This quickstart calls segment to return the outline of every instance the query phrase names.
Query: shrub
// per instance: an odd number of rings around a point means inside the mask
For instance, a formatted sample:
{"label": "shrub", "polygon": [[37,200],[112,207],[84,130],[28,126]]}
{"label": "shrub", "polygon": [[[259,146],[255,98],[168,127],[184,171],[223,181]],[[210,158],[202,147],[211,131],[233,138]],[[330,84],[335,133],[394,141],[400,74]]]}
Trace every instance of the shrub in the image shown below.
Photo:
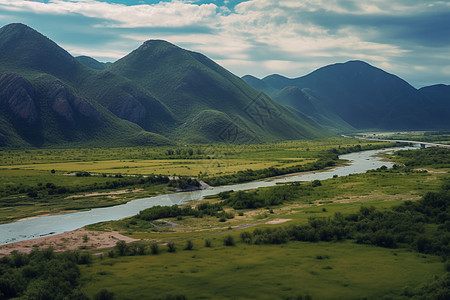
{"label": "shrub", "polygon": [[168,247],[168,252],[174,252],[176,251],[176,247],[174,242],[172,240],[170,243],[169,241],[167,245]]}
{"label": "shrub", "polygon": [[311,184],[313,187],[317,187],[322,185],[321,181],[319,180],[315,180],[311,182],[313,183]]}
{"label": "shrub", "polygon": [[211,247],[212,245],[211,244],[211,240],[209,239],[205,239],[205,247]]}
{"label": "shrub", "polygon": [[98,293],[94,296],[94,299],[97,300],[110,300],[115,298],[114,295],[114,293],[109,291],[105,289],[103,289]]}
{"label": "shrub", "polygon": [[159,247],[157,243],[152,243],[150,247],[151,251],[151,253],[155,255],[159,253]]}
{"label": "shrub", "polygon": [[240,235],[240,237],[242,241],[243,242],[249,244],[251,244],[252,240],[252,235],[248,232],[242,232]]}
{"label": "shrub", "polygon": [[225,237],[224,240],[224,245],[227,246],[233,246],[235,245],[234,238],[230,235],[229,235]]}
{"label": "shrub", "polygon": [[116,246],[115,246],[117,250],[119,255],[122,256],[124,256],[126,252],[128,247],[127,246],[126,242],[122,240],[119,240],[116,244]]}
{"label": "shrub", "polygon": [[192,240],[188,240],[186,243],[186,245],[184,249],[187,250],[192,250],[193,248],[193,244]]}

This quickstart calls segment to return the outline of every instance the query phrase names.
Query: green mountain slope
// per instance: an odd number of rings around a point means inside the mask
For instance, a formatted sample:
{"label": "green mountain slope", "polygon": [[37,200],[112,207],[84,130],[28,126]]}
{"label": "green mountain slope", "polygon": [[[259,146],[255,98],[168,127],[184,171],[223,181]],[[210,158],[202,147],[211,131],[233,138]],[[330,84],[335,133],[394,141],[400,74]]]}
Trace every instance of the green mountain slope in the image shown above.
{"label": "green mountain slope", "polygon": [[79,88],[85,79],[95,76],[96,72],[87,68],[81,64],[68,53],[46,37],[32,29],[22,24],[10,24],[0,29],[0,121],[2,125],[1,140],[3,145],[10,147],[34,146],[77,145],[133,145],[145,142],[149,144],[170,143],[166,138],[153,133],[145,133],[141,127],[119,118],[97,102],[86,96],[87,91]]}
{"label": "green mountain slope", "polygon": [[338,115],[328,108],[315,96],[315,92],[313,90],[306,88],[301,89],[297,87],[288,86],[272,94],[272,98],[282,104],[290,106],[303,113],[311,117],[320,124],[336,132],[347,132],[352,131],[355,129],[346,122]]}
{"label": "green mountain slope", "polygon": [[[261,80],[265,85],[275,90],[271,95],[278,93],[286,87],[296,87],[301,90],[306,89],[313,91],[315,98],[328,110],[356,129],[386,129],[390,130],[399,129],[435,129],[444,127],[449,128],[450,122],[437,115],[433,102],[405,81],[398,77],[361,61],[350,61],[350,62],[331,65],[321,68],[303,77],[291,79],[278,75],[271,75]],[[285,99],[282,101],[293,101]],[[299,98],[299,102],[303,101]]]}
{"label": "green mountain slope", "polygon": [[326,136],[332,134],[304,114],[283,106],[249,86],[242,80],[199,53],[187,51],[165,41],[149,41],[125,57],[106,68],[104,64],[88,57],[75,58],[51,40],[26,25],[20,24],[10,24],[0,29],[0,123],[2,127],[0,133],[0,144],[12,147],[30,146],[90,145],[167,144],[171,139],[184,142],[218,142],[245,143],[289,139],[310,138]]}
{"label": "green mountain slope", "polygon": [[[172,112],[176,122],[184,124],[175,130],[171,136],[177,137],[188,140],[192,137],[196,140],[203,139],[227,142],[223,131],[230,130],[235,131],[240,135],[239,142],[252,141],[263,141],[285,139],[309,138],[323,136],[330,134],[314,121],[304,115],[298,115],[247,85],[245,82],[201,54],[185,50],[167,42],[158,40],[146,41],[141,47],[114,63],[108,70],[115,74],[128,78],[152,93],[158,99]],[[207,131],[201,130],[196,132],[193,128],[203,128]],[[208,116],[205,121],[201,116]],[[207,124],[212,124],[209,129]]]}

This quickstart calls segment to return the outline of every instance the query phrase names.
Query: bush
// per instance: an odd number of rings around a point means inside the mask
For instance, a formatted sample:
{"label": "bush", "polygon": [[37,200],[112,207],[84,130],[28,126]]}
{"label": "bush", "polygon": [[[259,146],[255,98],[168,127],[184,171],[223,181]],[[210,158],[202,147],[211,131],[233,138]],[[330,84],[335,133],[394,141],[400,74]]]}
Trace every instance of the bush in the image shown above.
{"label": "bush", "polygon": [[211,240],[209,239],[205,239],[205,247],[211,247],[212,245]]}
{"label": "bush", "polygon": [[192,240],[188,240],[186,243],[186,245],[184,249],[187,250],[192,250],[193,248],[193,244]]}
{"label": "bush", "polygon": [[152,243],[150,247],[151,251],[151,253],[155,255],[159,253],[159,247],[157,243]]}
{"label": "bush", "polygon": [[125,241],[121,240],[119,240],[116,244],[115,248],[116,248],[117,251],[120,256],[124,256],[126,253],[128,247]]}
{"label": "bush", "polygon": [[240,235],[240,237],[242,241],[243,242],[249,244],[251,244],[252,240],[252,235],[248,232],[242,232]]}
{"label": "bush", "polygon": [[316,180],[312,181],[311,185],[314,187],[317,187],[322,185],[321,181],[319,180]]}
{"label": "bush", "polygon": [[227,246],[233,246],[235,245],[234,238],[230,235],[229,235],[225,237],[224,240],[224,245]]}
{"label": "bush", "polygon": [[105,289],[103,289],[98,293],[94,296],[94,299],[97,300],[111,300],[115,298],[114,293],[109,291]]}
{"label": "bush", "polygon": [[168,242],[167,247],[168,245],[168,252],[176,252],[176,247],[174,242],[173,241],[169,241],[171,242]]}

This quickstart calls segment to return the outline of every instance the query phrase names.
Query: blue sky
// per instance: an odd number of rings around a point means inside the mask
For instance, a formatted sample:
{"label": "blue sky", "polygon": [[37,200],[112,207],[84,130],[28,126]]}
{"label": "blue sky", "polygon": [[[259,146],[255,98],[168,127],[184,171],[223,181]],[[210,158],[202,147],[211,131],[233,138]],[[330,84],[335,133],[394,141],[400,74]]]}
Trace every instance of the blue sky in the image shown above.
{"label": "blue sky", "polygon": [[175,0],[158,1],[152,0],[0,0],[0,26],[15,22],[27,24],[50,38],[74,55],[89,55],[101,61],[114,61],[140,46],[147,39],[164,39],[181,47],[203,53],[239,76],[250,74],[260,78],[275,73],[291,77],[302,76],[324,65],[358,59],[400,76],[416,87],[439,83],[450,84],[450,1],[418,0],[259,0],[221,0],[217,1]]}

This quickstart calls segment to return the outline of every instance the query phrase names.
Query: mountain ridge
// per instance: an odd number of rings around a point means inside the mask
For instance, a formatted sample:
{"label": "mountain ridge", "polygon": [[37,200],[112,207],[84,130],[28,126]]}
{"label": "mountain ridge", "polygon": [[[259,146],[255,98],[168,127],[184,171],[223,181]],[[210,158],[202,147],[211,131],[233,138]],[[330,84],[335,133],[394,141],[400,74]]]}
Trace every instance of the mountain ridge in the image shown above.
{"label": "mountain ridge", "polygon": [[[293,112],[252,88],[243,81],[202,54],[186,50],[162,40],[149,40],[123,58],[105,68],[102,64],[88,57],[76,58],[42,34],[23,24],[11,24],[0,28],[0,85],[10,86],[8,79],[14,78],[15,84],[1,95],[0,103],[9,103],[0,109],[0,123],[2,127],[0,134],[0,144],[14,146],[35,146],[42,147],[65,144],[114,144],[119,145],[132,144],[168,144],[175,140],[179,142],[221,142],[244,143],[331,136],[330,132],[305,115]],[[273,109],[278,114],[266,114],[262,120],[261,115],[256,117],[248,111],[251,105],[266,109]],[[240,134],[238,139],[224,138],[223,126]],[[34,127],[21,119],[25,115]]]}
{"label": "mountain ridge", "polygon": [[435,101],[426,96],[399,77],[361,61],[356,60],[343,63],[338,63],[322,67],[306,75],[295,78],[289,78],[276,74],[266,76],[258,82],[255,78],[243,77],[251,84],[257,84],[264,87],[270,96],[274,96],[279,102],[288,101],[287,98],[276,97],[276,93],[287,87],[296,87],[301,90],[308,89],[313,92],[315,96],[319,101],[321,106],[329,110],[357,130],[377,129],[388,130],[402,130],[450,128],[450,121],[446,120],[435,106]]}

